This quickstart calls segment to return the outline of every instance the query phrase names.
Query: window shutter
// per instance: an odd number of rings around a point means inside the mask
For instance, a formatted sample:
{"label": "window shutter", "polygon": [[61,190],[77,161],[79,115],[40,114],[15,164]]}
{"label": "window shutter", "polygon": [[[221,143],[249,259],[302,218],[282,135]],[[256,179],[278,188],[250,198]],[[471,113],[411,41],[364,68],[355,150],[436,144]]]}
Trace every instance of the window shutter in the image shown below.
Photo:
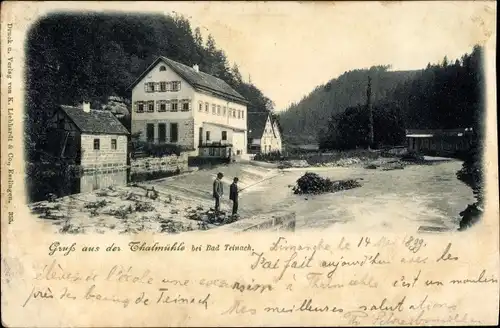
{"label": "window shutter", "polygon": [[158,112],[160,108],[160,105],[161,101],[156,101],[156,111]]}
{"label": "window shutter", "polygon": [[148,92],[148,83],[145,83],[144,86],[144,91],[147,92]]}
{"label": "window shutter", "polygon": [[188,108],[190,112],[192,109],[192,103],[189,99],[188,102]]}
{"label": "window shutter", "polygon": [[158,82],[154,83],[154,88],[156,92],[159,92],[160,90],[160,84],[161,83]]}
{"label": "window shutter", "polygon": [[138,104],[137,101],[133,103],[133,109],[136,113],[138,109]]}
{"label": "window shutter", "polygon": [[177,84],[177,91],[180,91],[181,89],[181,81],[178,81]]}

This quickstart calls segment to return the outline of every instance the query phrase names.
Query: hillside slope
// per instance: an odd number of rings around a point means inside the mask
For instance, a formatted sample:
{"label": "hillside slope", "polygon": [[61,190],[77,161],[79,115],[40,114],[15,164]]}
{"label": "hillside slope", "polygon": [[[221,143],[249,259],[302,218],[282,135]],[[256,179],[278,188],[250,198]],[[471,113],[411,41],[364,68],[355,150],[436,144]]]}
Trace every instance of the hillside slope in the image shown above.
{"label": "hillside slope", "polygon": [[334,114],[342,112],[346,108],[366,103],[366,89],[369,75],[372,79],[372,102],[376,102],[385,98],[391,94],[399,84],[411,79],[420,71],[388,71],[388,67],[384,66],[377,66],[369,69],[359,69],[347,72],[323,85],[318,86],[308,95],[303,98],[298,104],[294,104],[280,115],[280,122],[284,132],[285,140],[292,143],[302,143],[315,142],[319,129],[326,128],[328,119]]}

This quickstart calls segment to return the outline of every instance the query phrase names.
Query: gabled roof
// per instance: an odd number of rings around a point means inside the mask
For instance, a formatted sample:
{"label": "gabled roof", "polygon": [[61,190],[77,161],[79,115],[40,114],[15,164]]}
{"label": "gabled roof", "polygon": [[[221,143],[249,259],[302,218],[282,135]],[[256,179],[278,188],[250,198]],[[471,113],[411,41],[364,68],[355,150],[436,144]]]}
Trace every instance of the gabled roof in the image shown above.
{"label": "gabled roof", "polygon": [[251,139],[258,139],[262,138],[262,137],[269,114],[268,112],[247,112],[247,126],[248,132],[247,137]]}
{"label": "gabled roof", "polygon": [[91,110],[90,112],[84,112],[82,108],[70,106],[62,105],[59,108],[63,111],[82,133],[95,133],[106,134],[127,135],[130,133],[110,111]]}
{"label": "gabled roof", "polygon": [[193,87],[198,90],[211,92],[217,95],[231,100],[237,102],[247,104],[248,102],[243,96],[236,91],[224,81],[216,77],[203,72],[197,71],[191,67],[172,60],[164,56],[160,56],[136,79],[128,89],[135,87],[144,77],[147,73],[157,65],[161,61],[168,65],[171,69],[185,80]]}

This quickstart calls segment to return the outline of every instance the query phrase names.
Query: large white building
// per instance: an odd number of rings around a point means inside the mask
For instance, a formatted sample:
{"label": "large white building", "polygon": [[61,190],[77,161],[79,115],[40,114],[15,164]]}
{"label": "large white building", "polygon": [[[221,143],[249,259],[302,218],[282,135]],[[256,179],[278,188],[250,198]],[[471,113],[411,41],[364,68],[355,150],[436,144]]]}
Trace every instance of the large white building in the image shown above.
{"label": "large white building", "polygon": [[245,98],[220,79],[205,73],[200,72],[197,65],[190,67],[172,60],[165,57],[158,57],[141,75],[131,86],[132,92],[131,134],[139,133],[142,140],[158,144],[161,143],[176,144],[192,151],[193,155],[216,157],[227,157],[229,154],[239,156],[245,155],[247,147],[247,102]]}

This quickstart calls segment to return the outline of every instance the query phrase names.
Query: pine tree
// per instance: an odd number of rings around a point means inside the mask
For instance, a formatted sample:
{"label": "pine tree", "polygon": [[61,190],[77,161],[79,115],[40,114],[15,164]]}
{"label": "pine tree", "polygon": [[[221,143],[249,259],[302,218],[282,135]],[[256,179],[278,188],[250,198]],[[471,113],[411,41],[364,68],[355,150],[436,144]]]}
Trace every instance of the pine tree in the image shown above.
{"label": "pine tree", "polygon": [[374,133],[373,114],[371,102],[371,97],[372,93],[371,86],[371,78],[372,77],[368,76],[367,97],[367,104],[366,104],[369,115],[369,146],[368,144],[369,149],[374,146]]}
{"label": "pine tree", "polygon": [[240,73],[238,65],[235,63],[234,63],[232,68],[231,71],[232,74],[235,82],[237,83],[235,84],[241,84],[243,81],[241,73]]}

